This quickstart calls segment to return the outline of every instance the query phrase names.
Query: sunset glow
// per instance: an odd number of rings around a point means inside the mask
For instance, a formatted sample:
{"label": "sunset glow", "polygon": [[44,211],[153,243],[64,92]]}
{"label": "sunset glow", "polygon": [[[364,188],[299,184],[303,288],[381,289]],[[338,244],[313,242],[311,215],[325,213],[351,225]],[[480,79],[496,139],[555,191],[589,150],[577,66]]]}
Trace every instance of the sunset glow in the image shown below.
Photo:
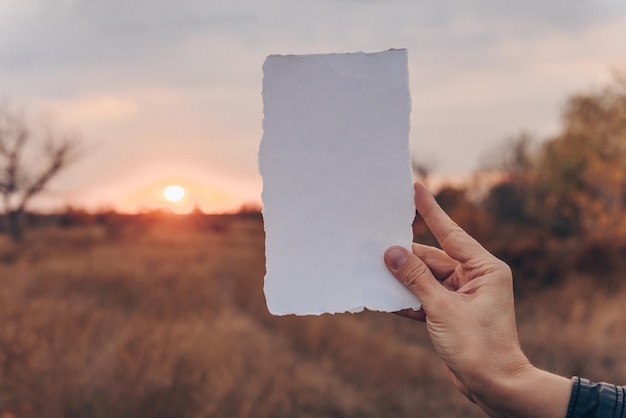
{"label": "sunset glow", "polygon": [[143,186],[135,186],[122,199],[118,200],[115,209],[124,213],[140,213],[155,210],[163,210],[178,214],[188,214],[195,210],[199,210],[205,213],[222,213],[235,211],[243,204],[236,195],[223,188],[204,182],[199,182],[185,177],[169,177],[153,182],[145,182]]}

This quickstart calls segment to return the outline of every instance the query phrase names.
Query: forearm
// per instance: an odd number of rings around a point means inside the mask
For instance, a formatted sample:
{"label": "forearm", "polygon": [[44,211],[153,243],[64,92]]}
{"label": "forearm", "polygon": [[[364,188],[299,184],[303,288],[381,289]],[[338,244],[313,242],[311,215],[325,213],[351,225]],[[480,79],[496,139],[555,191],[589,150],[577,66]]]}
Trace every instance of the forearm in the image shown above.
{"label": "forearm", "polygon": [[518,373],[500,378],[494,380],[473,391],[475,400],[479,406],[493,418],[498,417],[527,418],[565,418],[571,393],[572,383],[569,379],[543,371],[531,366]]}

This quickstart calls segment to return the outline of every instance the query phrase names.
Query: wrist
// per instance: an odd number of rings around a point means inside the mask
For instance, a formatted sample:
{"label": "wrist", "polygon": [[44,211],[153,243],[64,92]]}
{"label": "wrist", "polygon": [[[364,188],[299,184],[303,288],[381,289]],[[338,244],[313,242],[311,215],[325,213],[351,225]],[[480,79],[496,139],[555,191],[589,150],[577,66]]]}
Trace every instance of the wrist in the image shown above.
{"label": "wrist", "polygon": [[472,392],[477,404],[491,417],[504,417],[527,418],[533,417],[554,418],[565,418],[571,392],[572,382],[568,379],[539,369],[527,363],[511,373],[504,374],[485,381],[483,385]]}

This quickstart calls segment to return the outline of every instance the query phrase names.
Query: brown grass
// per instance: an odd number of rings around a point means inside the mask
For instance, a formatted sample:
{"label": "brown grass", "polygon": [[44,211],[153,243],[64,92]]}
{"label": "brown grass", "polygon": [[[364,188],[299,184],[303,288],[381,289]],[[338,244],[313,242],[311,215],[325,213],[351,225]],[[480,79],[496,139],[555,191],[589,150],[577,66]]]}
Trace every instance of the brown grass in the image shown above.
{"label": "brown grass", "polygon": [[[166,217],[141,223],[97,224],[67,228],[47,227],[31,231],[22,245],[15,249],[0,235],[0,285],[0,417],[257,417],[430,417],[483,416],[479,409],[465,400],[448,381],[421,324],[388,314],[370,312],[316,317],[272,317],[267,313],[262,291],[264,264],[262,223],[254,217]],[[518,306],[520,335],[530,357],[541,366],[567,375],[578,373],[594,379],[624,381],[626,376],[626,351],[620,349],[620,336],[626,335],[626,309],[621,301],[626,292],[595,291],[592,279],[584,277],[524,299]]]}

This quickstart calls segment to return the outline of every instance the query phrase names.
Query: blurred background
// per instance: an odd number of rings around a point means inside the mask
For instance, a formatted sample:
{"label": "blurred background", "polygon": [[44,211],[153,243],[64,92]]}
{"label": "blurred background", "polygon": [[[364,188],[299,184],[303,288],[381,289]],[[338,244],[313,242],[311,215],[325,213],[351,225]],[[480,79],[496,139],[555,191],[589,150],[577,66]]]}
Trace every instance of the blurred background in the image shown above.
{"label": "blurred background", "polygon": [[[194,1],[0,0],[0,387],[0,417],[335,417],[484,416],[450,384],[421,325],[393,315],[370,312],[302,318],[269,316],[263,299],[264,237],[256,156],[262,132],[261,65],[268,54],[295,54],[408,48],[413,106],[410,143],[415,177],[425,182],[456,221],[513,268],[521,345],[534,364],[558,373],[625,383],[626,355],[620,344],[626,334],[626,215],[626,3],[612,0],[568,2],[449,1],[425,2],[361,0],[233,2]],[[415,241],[436,244],[418,215],[412,225]]]}

